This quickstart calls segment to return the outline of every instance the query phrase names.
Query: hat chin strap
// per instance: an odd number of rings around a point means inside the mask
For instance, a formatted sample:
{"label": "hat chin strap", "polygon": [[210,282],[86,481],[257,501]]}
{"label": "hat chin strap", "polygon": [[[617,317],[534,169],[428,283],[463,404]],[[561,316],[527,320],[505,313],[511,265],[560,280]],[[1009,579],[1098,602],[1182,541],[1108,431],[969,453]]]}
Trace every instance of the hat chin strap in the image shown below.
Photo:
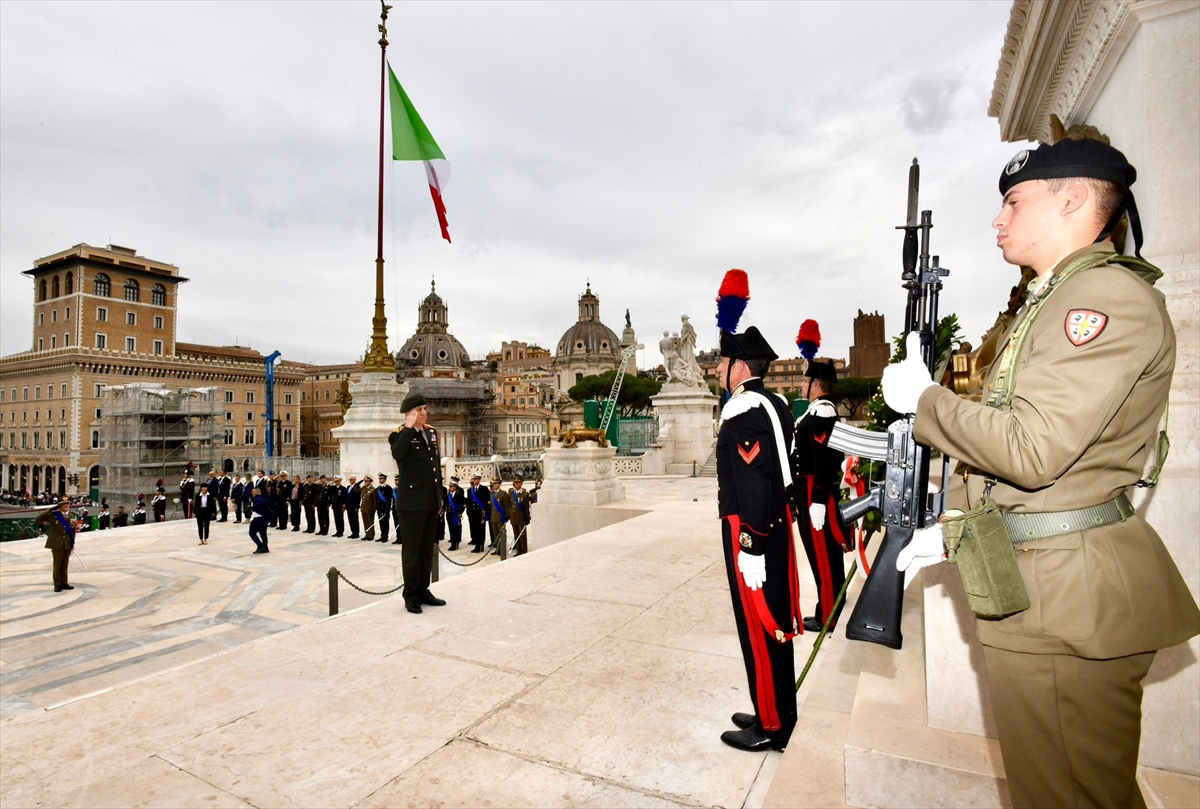
{"label": "hat chin strap", "polygon": [[1098,243],[1110,238],[1123,214],[1128,216],[1130,232],[1134,242],[1134,255],[1142,259],[1140,251],[1143,241],[1143,233],[1140,220],[1140,216],[1133,193],[1127,189],[1122,202],[1113,213],[1094,243]]}

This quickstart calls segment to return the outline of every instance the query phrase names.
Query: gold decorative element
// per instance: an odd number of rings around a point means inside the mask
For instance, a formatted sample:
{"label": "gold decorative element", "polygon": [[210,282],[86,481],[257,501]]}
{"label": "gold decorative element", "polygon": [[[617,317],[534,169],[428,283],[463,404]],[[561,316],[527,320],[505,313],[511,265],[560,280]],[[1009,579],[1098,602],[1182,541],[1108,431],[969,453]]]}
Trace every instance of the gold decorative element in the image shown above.
{"label": "gold decorative element", "polygon": [[589,441],[597,441],[600,447],[608,447],[608,442],[605,433],[597,429],[572,428],[564,432],[561,443],[562,447],[567,448],[574,448],[579,440]]}
{"label": "gold decorative element", "polygon": [[388,43],[387,38],[386,22],[388,13],[392,7],[381,1],[382,10],[381,13],[381,24],[377,27],[381,34],[381,39],[378,41],[381,47],[386,48]]}
{"label": "gold decorative element", "polygon": [[335,400],[340,406],[343,418],[352,404],[353,397],[349,390],[349,379],[343,379],[335,396]]}

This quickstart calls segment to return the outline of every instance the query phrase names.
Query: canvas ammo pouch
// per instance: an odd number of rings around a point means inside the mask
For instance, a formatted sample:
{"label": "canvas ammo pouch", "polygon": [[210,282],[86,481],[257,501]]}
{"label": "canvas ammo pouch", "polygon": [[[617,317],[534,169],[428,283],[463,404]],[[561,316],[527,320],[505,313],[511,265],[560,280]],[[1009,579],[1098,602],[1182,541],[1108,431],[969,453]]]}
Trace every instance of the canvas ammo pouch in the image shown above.
{"label": "canvas ammo pouch", "polygon": [[943,536],[948,553],[948,560],[957,566],[971,610],[980,618],[1000,618],[1028,609],[1030,603],[1018,565],[1013,544],[998,506],[993,498],[985,495],[974,508],[960,516],[947,518],[943,524]]}

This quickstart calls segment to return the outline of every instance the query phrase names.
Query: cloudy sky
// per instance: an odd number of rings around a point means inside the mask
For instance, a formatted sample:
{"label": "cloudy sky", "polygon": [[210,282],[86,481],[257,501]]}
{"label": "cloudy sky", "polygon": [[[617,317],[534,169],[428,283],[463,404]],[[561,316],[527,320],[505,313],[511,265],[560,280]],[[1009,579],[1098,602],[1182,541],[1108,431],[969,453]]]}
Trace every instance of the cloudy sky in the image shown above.
{"label": "cloudy sky", "polygon": [[[445,197],[454,244],[442,241],[420,163],[387,162],[384,223],[389,344],[394,352],[415,327],[417,306],[434,277],[449,305],[451,330],[475,356],[516,338],[552,347],[576,318],[576,300],[590,278],[606,324],[620,332],[626,308],[646,348],[638,363],[658,364],[657,340],[686,313],[698,327],[701,348],[716,344],[714,295],[724,270],[740,266],[750,274],[752,301],[742,324],[757,324],[782,356],[795,356],[794,335],[805,317],[821,322],[825,356],[847,357],[857,310],[884,312],[889,333],[899,330],[904,301],[898,278],[907,166],[915,155],[922,163],[922,207],[934,210],[933,249],[952,270],[942,300],[975,342],[1005,304],[1017,272],[1002,262],[989,223],[999,207],[996,177],[1019,145],[999,143],[997,122],[985,114],[1009,12],[1008,2],[393,3],[388,59],[454,168]],[[379,81],[378,2],[6,2],[0,12],[0,356],[30,349],[32,282],[21,274],[35,259],[79,243],[124,245],[181,269],[179,340],[281,351],[286,359],[327,363],[353,361],[368,345],[373,301]]]}

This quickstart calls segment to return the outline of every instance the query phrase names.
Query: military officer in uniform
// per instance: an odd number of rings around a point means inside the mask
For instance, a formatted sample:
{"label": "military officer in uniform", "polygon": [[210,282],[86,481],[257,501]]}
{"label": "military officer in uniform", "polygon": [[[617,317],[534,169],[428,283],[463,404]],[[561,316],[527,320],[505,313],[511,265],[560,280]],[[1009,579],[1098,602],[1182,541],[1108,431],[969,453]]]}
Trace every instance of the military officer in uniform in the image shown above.
{"label": "military officer in uniform", "polygon": [[491,534],[493,547],[492,555],[500,555],[502,559],[507,559],[507,530],[506,525],[509,520],[509,516],[514,507],[509,493],[503,490],[499,478],[492,478],[489,485],[490,490],[489,495],[490,518],[489,529]]}
{"label": "military officer in uniform", "polygon": [[349,524],[350,533],[348,538],[353,539],[359,538],[359,516],[361,504],[361,494],[356,475],[350,474],[348,478],[348,484],[345,489],[345,495],[343,499],[343,505],[346,519]]}
{"label": "military officer in uniform", "polygon": [[[976,621],[1013,807],[1104,806],[1145,807],[1136,776],[1140,737],[1142,683],[1158,650],[1181,643],[1200,632],[1200,610],[1159,536],[1131,507],[1125,491],[1138,481],[1154,448],[1175,365],[1175,335],[1164,301],[1149,284],[1162,273],[1139,257],[1116,254],[1109,235],[1127,213],[1137,251],[1142,233],[1130,188],[1137,174],[1120,151],[1098,140],[1064,140],[1019,153],[1001,173],[1002,209],[993,223],[1005,261],[1036,271],[1028,299],[985,379],[984,402],[971,402],[932,382],[910,338],[908,360],[885,369],[884,396],[894,410],[915,414],[915,437],[958,460],[948,505],[965,511],[990,494],[1004,515],[1031,607],[1002,619]],[[942,559],[941,526],[918,532],[897,559],[897,567],[911,572]]]}
{"label": "military officer in uniform", "polygon": [[333,487],[329,484],[326,475],[322,474],[318,479],[316,504],[318,524],[318,535],[324,536],[328,535],[330,526],[330,510],[334,501]]}
{"label": "military officer in uniform", "polygon": [[300,488],[300,502],[304,510],[305,522],[305,533],[315,533],[316,527],[316,506],[319,493],[313,474],[307,474]]}
{"label": "military officer in uniform", "polygon": [[52,550],[53,563],[52,576],[55,593],[75,588],[68,583],[68,571],[70,554],[74,546],[75,538],[75,531],[68,514],[70,503],[70,499],[65,496],[61,498],[57,509],[44,511],[37,519],[37,525],[46,532],[45,548]]}
{"label": "military officer in uniform", "polygon": [[722,385],[732,394],[722,411],[716,449],[718,485],[718,505],[726,567],[736,624],[755,713],[735,713],[731,719],[740,730],[723,732],[721,740],[734,748],[753,751],[785,749],[797,720],[793,637],[802,631],[796,556],[786,491],[792,482],[789,453],[794,427],[785,399],[766,390],[762,379],[776,354],[753,325],[742,334],[721,333],[718,372]]}
{"label": "military officer in uniform", "polygon": [[223,466],[216,477],[217,488],[216,492],[220,514],[219,522],[227,522],[228,512],[228,502],[231,495],[231,490],[232,480],[226,473]]}
{"label": "military officer in uniform", "polygon": [[528,552],[528,525],[531,520],[532,497],[530,491],[523,488],[523,476],[514,473],[512,488],[509,493],[514,507],[510,512],[510,520],[515,541],[515,556],[523,555]]}
{"label": "military officer in uniform", "polygon": [[371,475],[368,471],[363,477],[359,490],[360,498],[360,512],[363,529],[362,541],[371,541],[375,539],[375,511],[377,503],[377,491],[372,479]]}
{"label": "military officer in uniform", "polygon": [[276,492],[277,496],[275,506],[276,510],[275,515],[277,530],[287,530],[289,522],[289,508],[292,504],[292,491],[295,484],[290,478],[288,471],[280,471],[276,486]]}
{"label": "military officer in uniform", "polygon": [[381,472],[378,476],[378,484],[376,488],[376,497],[375,508],[379,529],[379,536],[376,541],[385,543],[389,541],[390,520],[394,498],[393,488],[387,483],[388,475]]}
{"label": "military officer in uniform", "polygon": [[485,524],[488,520],[490,512],[490,495],[486,487],[481,486],[481,475],[473,475],[467,492],[466,501],[467,516],[471,535],[472,553],[482,553],[485,539]]}
{"label": "military officer in uniform", "polygon": [[398,465],[397,487],[395,499],[399,517],[398,530],[405,539],[402,547],[403,593],[407,611],[414,613],[422,613],[422,605],[439,606],[446,604],[444,600],[433,596],[429,588],[435,556],[438,526],[443,517],[444,501],[441,496],[443,488],[437,432],[427,425],[428,411],[421,393],[411,392],[404,399],[401,408],[405,415],[404,424],[389,436],[392,455]]}
{"label": "military officer in uniform", "polygon": [[464,493],[459,487],[459,478],[452,477],[445,497],[446,501],[445,512],[446,524],[450,537],[449,550],[458,550],[462,537],[462,520],[466,505],[466,499]]}
{"label": "military officer in uniform", "polygon": [[[794,443],[791,454],[799,513],[795,515],[802,541],[818,591],[818,600],[814,616],[804,618],[804,630],[819,632],[830,613],[845,580],[844,553],[850,549],[850,534],[841,518],[838,506],[844,453],[827,446],[828,439],[838,418],[836,406],[830,396],[838,377],[831,362],[813,360],[808,363],[801,391],[810,402],[808,409],[795,423]],[[841,607],[830,624],[831,631],[836,624]]]}

